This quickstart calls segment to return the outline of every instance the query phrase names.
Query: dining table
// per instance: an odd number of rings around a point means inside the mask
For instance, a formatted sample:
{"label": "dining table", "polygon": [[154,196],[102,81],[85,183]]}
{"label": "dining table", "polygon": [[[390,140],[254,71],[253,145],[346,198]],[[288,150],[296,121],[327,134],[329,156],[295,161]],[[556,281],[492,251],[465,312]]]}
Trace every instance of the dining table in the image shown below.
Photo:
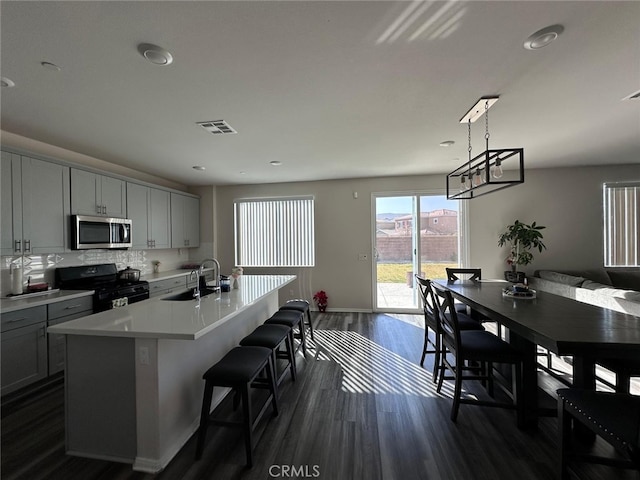
{"label": "dining table", "polygon": [[445,280],[433,280],[449,290],[454,298],[482,315],[506,328],[506,340],[523,353],[523,398],[525,414],[524,427],[537,427],[538,419],[545,411],[539,407],[538,395],[537,352],[538,345],[558,355],[573,357],[573,387],[596,389],[595,364],[599,358],[640,359],[640,317],[585,303],[569,298],[546,292],[531,290],[530,296],[513,297],[512,284],[501,280],[460,280],[453,282]]}

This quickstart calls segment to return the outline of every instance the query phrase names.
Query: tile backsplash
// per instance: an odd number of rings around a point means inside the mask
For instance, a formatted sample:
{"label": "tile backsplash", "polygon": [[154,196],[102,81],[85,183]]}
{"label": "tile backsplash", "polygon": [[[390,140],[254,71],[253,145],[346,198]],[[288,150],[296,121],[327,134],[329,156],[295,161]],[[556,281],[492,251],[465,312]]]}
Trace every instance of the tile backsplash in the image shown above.
{"label": "tile backsplash", "polygon": [[75,251],[57,254],[30,255],[18,256],[2,256],[0,263],[0,296],[5,297],[11,292],[11,285],[9,272],[12,264],[23,267],[23,279],[25,287],[30,277],[32,283],[46,282],[53,288],[55,269],[61,267],[107,263],[115,263],[119,271],[129,266],[141,270],[142,275],[153,273],[153,262],[160,261],[160,269],[165,271],[177,269],[189,261],[188,250],[165,249],[141,250],[97,250]]}

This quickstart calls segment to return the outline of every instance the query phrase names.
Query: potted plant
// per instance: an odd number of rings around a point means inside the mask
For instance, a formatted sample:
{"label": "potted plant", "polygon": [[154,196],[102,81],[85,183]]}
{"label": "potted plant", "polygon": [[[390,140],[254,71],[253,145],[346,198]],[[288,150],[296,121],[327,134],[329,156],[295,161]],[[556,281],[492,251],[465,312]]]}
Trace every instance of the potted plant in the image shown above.
{"label": "potted plant", "polygon": [[545,229],[545,226],[538,225],[534,221],[530,226],[517,220],[513,224],[508,226],[505,232],[499,235],[498,246],[510,245],[510,253],[506,260],[511,269],[510,271],[505,271],[505,279],[514,283],[523,283],[525,275],[524,272],[517,272],[518,265],[527,265],[533,261],[533,254],[529,251],[536,248],[540,252],[547,247],[542,242],[543,237],[541,230]]}
{"label": "potted plant", "polygon": [[325,291],[321,290],[314,294],[313,298],[316,303],[318,308],[320,312],[325,312],[326,310],[327,305],[328,297]]}

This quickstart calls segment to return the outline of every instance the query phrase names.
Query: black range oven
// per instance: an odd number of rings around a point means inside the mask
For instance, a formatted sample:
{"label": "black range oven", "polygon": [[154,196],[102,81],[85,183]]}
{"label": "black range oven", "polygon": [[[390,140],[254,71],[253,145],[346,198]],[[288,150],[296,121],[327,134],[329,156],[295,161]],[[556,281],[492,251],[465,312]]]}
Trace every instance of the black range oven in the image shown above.
{"label": "black range oven", "polygon": [[149,298],[149,283],[141,280],[134,281],[118,279],[118,272],[115,264],[99,264],[83,266],[57,268],[55,272],[55,283],[57,288],[69,290],[95,290],[93,301],[93,312],[95,313],[132,304]]}

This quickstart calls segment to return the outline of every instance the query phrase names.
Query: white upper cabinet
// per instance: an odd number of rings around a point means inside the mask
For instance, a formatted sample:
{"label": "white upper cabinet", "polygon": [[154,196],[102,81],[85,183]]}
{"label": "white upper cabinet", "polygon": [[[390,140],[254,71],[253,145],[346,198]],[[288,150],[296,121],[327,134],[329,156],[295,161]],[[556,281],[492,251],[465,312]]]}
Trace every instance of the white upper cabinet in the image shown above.
{"label": "white upper cabinet", "polygon": [[195,247],[199,246],[200,231],[199,220],[200,203],[199,198],[190,196],[171,193],[171,248]]}
{"label": "white upper cabinet", "polygon": [[2,164],[1,251],[2,255],[55,253],[64,252],[68,243],[70,204],[69,167],[7,152],[2,152]]}
{"label": "white upper cabinet", "polygon": [[98,174],[83,170],[71,168],[71,209],[73,214],[88,215],[97,215],[115,217],[126,217],[126,182],[122,180],[115,178]]}
{"label": "white upper cabinet", "polygon": [[127,218],[132,220],[133,249],[160,248],[171,248],[170,239],[170,192],[163,190],[127,182]]}

